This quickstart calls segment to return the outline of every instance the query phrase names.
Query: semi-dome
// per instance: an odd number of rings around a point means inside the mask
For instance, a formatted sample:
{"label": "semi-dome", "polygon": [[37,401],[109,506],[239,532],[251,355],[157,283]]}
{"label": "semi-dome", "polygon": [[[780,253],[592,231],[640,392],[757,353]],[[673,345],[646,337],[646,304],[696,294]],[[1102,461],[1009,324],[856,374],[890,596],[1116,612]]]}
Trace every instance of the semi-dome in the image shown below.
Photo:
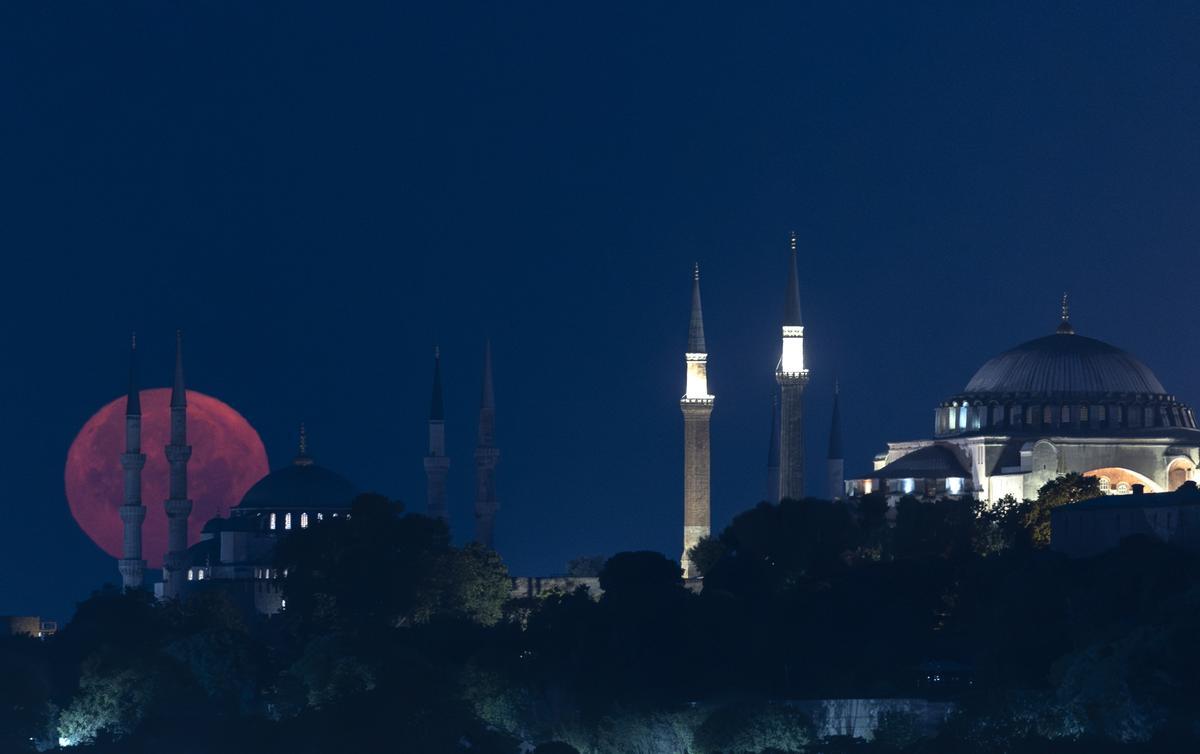
{"label": "semi-dome", "polygon": [[248,490],[237,507],[241,510],[258,509],[301,509],[322,510],[347,508],[358,493],[357,488],[346,478],[312,462],[311,458],[302,452],[291,465],[276,470],[261,479]]}
{"label": "semi-dome", "polygon": [[1063,396],[1116,394],[1161,395],[1167,393],[1152,371],[1134,356],[1102,341],[1075,334],[1071,328],[1061,328],[1054,334],[1028,341],[989,360],[977,371],[965,388],[964,394],[1007,394],[1054,397]]}

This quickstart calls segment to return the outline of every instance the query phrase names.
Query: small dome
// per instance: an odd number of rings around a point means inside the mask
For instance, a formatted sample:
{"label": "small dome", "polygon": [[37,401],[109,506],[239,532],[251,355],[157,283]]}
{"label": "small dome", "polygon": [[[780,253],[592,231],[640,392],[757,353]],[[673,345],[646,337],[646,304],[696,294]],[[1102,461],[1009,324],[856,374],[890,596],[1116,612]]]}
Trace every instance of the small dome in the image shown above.
{"label": "small dome", "polygon": [[272,472],[252,486],[246,493],[238,506],[239,510],[260,509],[347,509],[358,494],[357,488],[343,476],[317,465],[303,452],[291,465]]}
{"label": "small dome", "polygon": [[1112,394],[1165,395],[1166,391],[1153,372],[1134,356],[1104,342],[1075,334],[1071,327],[1061,327],[1055,334],[1026,342],[987,361],[976,373],[965,388],[965,394],[1015,394],[1052,397]]}

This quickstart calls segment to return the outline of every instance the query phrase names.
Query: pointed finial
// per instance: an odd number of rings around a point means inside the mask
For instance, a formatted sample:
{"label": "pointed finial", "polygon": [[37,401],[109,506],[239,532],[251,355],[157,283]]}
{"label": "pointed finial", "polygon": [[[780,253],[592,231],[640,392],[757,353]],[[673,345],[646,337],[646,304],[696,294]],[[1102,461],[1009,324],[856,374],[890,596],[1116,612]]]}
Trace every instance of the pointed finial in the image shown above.
{"label": "pointed finial", "polygon": [[435,359],[440,359],[440,346],[436,345],[435,345],[434,349],[434,353]]}
{"label": "pointed finial", "polygon": [[136,333],[131,336],[131,347],[129,357],[129,381],[126,405],[126,416],[141,416],[140,397],[140,390],[138,382],[137,357],[136,346]]}
{"label": "pointed finial", "polygon": [[1070,318],[1069,299],[1068,294],[1064,292],[1061,301],[1061,321],[1056,332],[1059,334],[1074,334],[1074,329],[1070,322]]}
{"label": "pointed finial", "polygon": [[440,347],[435,346],[434,352],[435,360],[429,419],[432,421],[437,420],[444,420],[443,395],[440,365]]}
{"label": "pointed finial", "polygon": [[802,326],[798,280],[797,261],[797,234],[792,230],[790,237],[791,254],[789,262],[787,288],[785,295],[785,305],[783,326]]}
{"label": "pointed finial", "polygon": [[835,396],[840,395],[840,380],[835,377],[835,387],[834,392]]}
{"label": "pointed finial", "polygon": [[137,346],[137,337],[135,331],[131,333],[131,350],[136,350]]}
{"label": "pointed finial", "polygon": [[174,380],[170,405],[173,408],[181,408],[187,406],[183,367],[182,342],[182,330],[177,330],[176,336],[177,340],[176,358]]}
{"label": "pointed finial", "polygon": [[308,452],[308,442],[306,424],[302,421],[299,426],[298,453],[293,460],[293,464],[297,466],[309,466],[313,465],[313,461]]}

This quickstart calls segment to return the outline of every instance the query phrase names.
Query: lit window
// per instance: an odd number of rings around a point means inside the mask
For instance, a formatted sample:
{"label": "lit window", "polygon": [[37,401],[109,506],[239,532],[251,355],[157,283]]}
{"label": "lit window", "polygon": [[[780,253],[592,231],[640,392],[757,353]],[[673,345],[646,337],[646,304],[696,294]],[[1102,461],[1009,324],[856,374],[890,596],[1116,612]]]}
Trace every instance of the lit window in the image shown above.
{"label": "lit window", "polygon": [[949,411],[949,429],[954,430],[957,428],[957,421],[958,413],[956,409],[952,407]]}
{"label": "lit window", "polygon": [[189,569],[188,572],[188,579],[189,581],[194,580],[195,576],[194,569]]}
{"label": "lit window", "polygon": [[281,599],[281,610],[286,610],[286,599]]}
{"label": "lit window", "polygon": [[961,493],[963,485],[963,478],[948,478],[946,481],[947,494],[957,495]]}
{"label": "lit window", "polygon": [[1098,482],[1098,486],[1101,493],[1105,494],[1109,494],[1111,487],[1111,483],[1108,477],[1100,476]]}
{"label": "lit window", "polygon": [[322,521],[323,519],[323,513],[318,512],[317,515],[317,519],[318,521]]}
{"label": "lit window", "polygon": [[959,428],[966,430],[968,425],[967,420],[967,413],[968,409],[965,403],[959,409]]}
{"label": "lit window", "polygon": [[284,529],[289,531],[292,527],[292,517],[290,512],[284,514]]}
{"label": "lit window", "polygon": [[1121,495],[1125,495],[1129,494],[1130,490],[1129,485],[1125,482],[1120,482],[1116,488],[1116,494]]}
{"label": "lit window", "polygon": [[307,512],[302,512],[300,519],[300,525],[302,529],[308,527],[309,522],[309,518]]}
{"label": "lit window", "polygon": [[204,580],[205,574],[204,569],[198,569],[197,574],[197,579],[195,580]]}
{"label": "lit window", "polygon": [[274,531],[277,527],[277,522],[275,513],[271,513],[269,520],[269,529]]}
{"label": "lit window", "polygon": [[903,480],[903,489],[904,493],[909,494],[913,493],[914,487],[914,481],[911,477]]}

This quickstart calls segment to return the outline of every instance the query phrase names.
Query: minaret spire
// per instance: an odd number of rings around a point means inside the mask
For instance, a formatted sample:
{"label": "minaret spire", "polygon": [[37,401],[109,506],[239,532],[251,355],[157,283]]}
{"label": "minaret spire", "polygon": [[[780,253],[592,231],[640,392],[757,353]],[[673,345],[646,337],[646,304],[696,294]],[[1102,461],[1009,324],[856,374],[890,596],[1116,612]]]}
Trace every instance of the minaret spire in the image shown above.
{"label": "minaret spire", "polygon": [[686,389],[679,405],[684,418],[684,514],[682,566],[684,578],[696,578],[701,575],[691,559],[690,551],[703,538],[710,535],[711,528],[710,495],[710,418],[715,397],[709,393],[707,381],[707,350],[704,336],[698,265],[694,268],[692,303],[687,349],[685,353]]}
{"label": "minaret spire", "polygon": [[141,412],[137,365],[136,334],[131,339],[128,392],[126,406],[125,451],[120,458],[124,476],[124,498],[119,513],[123,523],[123,540],[122,557],[118,563],[124,589],[137,589],[143,585],[145,564],[142,554],[142,525],[146,515],[141,496],[141,476],[146,458],[141,452]]}
{"label": "minaret spire", "polygon": [[448,509],[446,499],[446,482],[448,474],[449,462],[445,448],[445,429],[442,382],[440,364],[440,348],[434,347],[434,368],[428,429],[428,453],[424,460],[427,482],[427,512],[429,516],[448,521]]}
{"label": "minaret spire", "polygon": [[499,457],[499,451],[495,446],[495,403],[492,376],[492,361],[490,339],[485,345],[483,380],[475,455],[476,473],[476,498],[475,503],[476,541],[489,548],[493,548],[494,536],[494,521],[499,505],[496,499],[495,480],[495,470]]}
{"label": "minaret spire", "polygon": [[801,499],[804,494],[804,462],[803,393],[809,376],[804,357],[804,327],[801,320],[797,262],[797,238],[794,231],[790,238],[790,259],[783,317],[781,354],[776,371],[776,379],[780,387],[780,472],[779,493],[781,499]]}
{"label": "minaret spire", "polygon": [[844,459],[842,445],[841,425],[839,399],[839,384],[835,379],[832,414],[827,461],[828,481],[828,493],[830,501],[840,499],[845,496],[844,481]]}
{"label": "minaret spire", "polygon": [[164,505],[168,520],[168,545],[164,563],[164,597],[177,598],[182,595],[184,572],[186,567],[188,539],[188,520],[192,507],[192,502],[188,497],[187,465],[193,449],[187,444],[187,404],[183,365],[183,348],[182,331],[177,331],[174,379],[170,407],[170,443],[166,446],[165,451],[169,466],[169,496]]}

